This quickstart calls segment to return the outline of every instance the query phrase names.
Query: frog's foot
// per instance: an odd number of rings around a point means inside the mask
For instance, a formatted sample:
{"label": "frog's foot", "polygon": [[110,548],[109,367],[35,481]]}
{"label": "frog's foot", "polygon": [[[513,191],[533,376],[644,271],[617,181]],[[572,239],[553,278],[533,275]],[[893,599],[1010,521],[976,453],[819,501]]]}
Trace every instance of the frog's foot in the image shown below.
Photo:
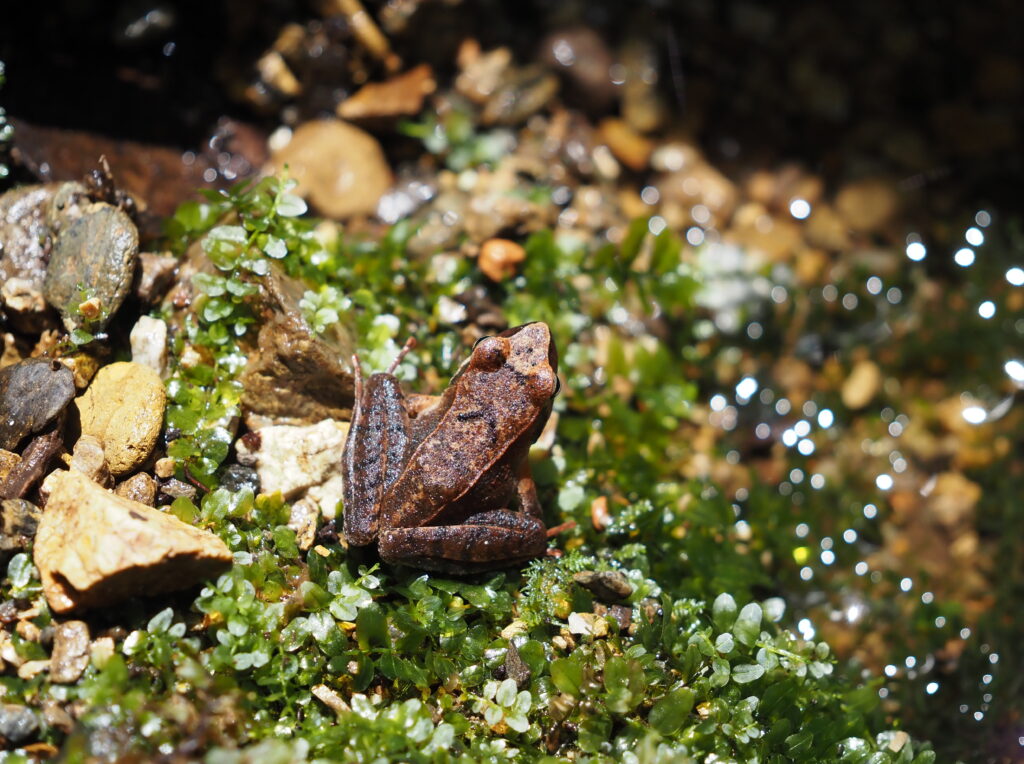
{"label": "frog's foot", "polygon": [[380,533],[379,544],[380,555],[385,561],[450,573],[467,573],[512,566],[544,555],[547,547],[547,535],[542,521],[526,513],[502,509],[485,512],[472,516],[461,525],[448,525],[392,528]]}

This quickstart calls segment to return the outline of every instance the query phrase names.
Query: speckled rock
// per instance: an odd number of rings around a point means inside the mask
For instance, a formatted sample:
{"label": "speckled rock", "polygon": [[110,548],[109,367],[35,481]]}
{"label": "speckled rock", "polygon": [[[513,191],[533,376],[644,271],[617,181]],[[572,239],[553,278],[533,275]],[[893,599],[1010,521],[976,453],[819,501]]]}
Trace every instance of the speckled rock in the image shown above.
{"label": "speckled rock", "polygon": [[50,680],[55,683],[69,684],[78,680],[88,665],[90,658],[90,641],[89,628],[85,622],[76,619],[55,625],[53,648],[51,655]]}
{"label": "speckled rock", "polygon": [[15,746],[22,745],[35,737],[39,730],[39,720],[34,711],[24,705],[0,703],[0,736]]}
{"label": "speckled rock", "polygon": [[74,396],[74,384],[72,372],[60,363],[44,358],[34,358],[0,369],[0,448],[14,450],[20,441],[28,435],[42,431],[64,409]]}
{"label": "speckled rock", "polygon": [[361,214],[368,215],[373,213],[380,198],[391,185],[392,175],[380,146],[374,138],[363,130],[339,120],[317,120],[304,123],[296,129],[290,142],[273,156],[275,168],[282,169],[287,165],[290,176],[298,182],[295,192],[305,198],[321,213],[330,218],[341,219]]}
{"label": "speckled rock", "polygon": [[286,499],[295,500],[304,497],[315,501],[325,517],[333,518],[342,492],[340,458],[348,431],[348,423],[326,420],[311,426],[267,426],[241,439],[235,444],[239,462],[257,469],[262,493],[280,492]]}
{"label": "speckled rock", "polygon": [[168,337],[167,324],[162,320],[148,316],[140,316],[130,333],[130,340],[132,355],[132,362],[151,368],[163,377],[167,367],[168,349]]}
{"label": "speckled rock", "polygon": [[47,211],[58,184],[24,186],[10,191],[0,197],[0,295],[5,313],[19,324],[32,323],[47,309],[42,299],[42,290],[46,267],[46,246],[49,229],[46,219]]}
{"label": "speckled rock", "polygon": [[77,314],[77,306],[82,303],[82,289],[99,301],[99,314],[94,325],[103,329],[121,305],[131,289],[138,253],[138,232],[126,213],[109,204],[95,203],[85,208],[82,215],[65,227],[56,237],[43,286],[43,292],[47,301],[59,310],[66,327],[71,330],[80,326],[83,320]]}
{"label": "speckled rock", "polygon": [[92,480],[105,487],[109,487],[112,483],[111,476],[106,461],[102,445],[98,438],[84,433],[73,446],[70,467],[82,473]]}
{"label": "speckled rock", "polygon": [[119,496],[149,506],[155,506],[158,486],[156,480],[146,472],[139,472],[118,484],[115,489],[115,493]]}
{"label": "speckled rock", "polygon": [[137,469],[151,454],[162,427],[166,398],[165,388],[158,374],[149,367],[129,362],[118,362],[101,368],[86,392],[75,402],[80,414],[82,433],[96,437],[102,443],[109,471],[116,477]]}
{"label": "speckled rock", "polygon": [[33,559],[39,570],[45,597],[54,613],[64,613],[79,609],[108,606],[128,597],[140,595],[148,596],[189,587],[226,569],[232,562],[231,552],[218,537],[182,522],[173,516],[107,491],[76,471],[59,471],[48,477],[50,493],[36,536]]}
{"label": "speckled rock", "polygon": [[23,499],[4,499],[0,505],[0,559],[6,559],[9,555],[26,549],[35,535],[42,510],[34,504]]}

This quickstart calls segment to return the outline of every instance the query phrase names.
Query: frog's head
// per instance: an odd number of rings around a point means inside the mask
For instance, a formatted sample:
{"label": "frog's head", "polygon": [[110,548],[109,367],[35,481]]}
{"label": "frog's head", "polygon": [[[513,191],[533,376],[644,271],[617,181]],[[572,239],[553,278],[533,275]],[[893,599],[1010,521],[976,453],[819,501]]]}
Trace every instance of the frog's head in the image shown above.
{"label": "frog's head", "polygon": [[549,400],[558,392],[559,386],[557,375],[557,351],[549,328],[544,322],[536,322],[509,329],[497,335],[481,339],[474,347],[469,363],[471,369],[484,372],[508,369],[515,377],[526,381],[536,398],[540,400]]}

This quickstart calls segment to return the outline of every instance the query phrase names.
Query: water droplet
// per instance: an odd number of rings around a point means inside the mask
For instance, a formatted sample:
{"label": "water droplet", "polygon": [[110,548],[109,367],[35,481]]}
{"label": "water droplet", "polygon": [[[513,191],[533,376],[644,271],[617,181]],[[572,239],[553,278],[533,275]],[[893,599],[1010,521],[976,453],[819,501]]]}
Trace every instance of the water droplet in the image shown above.
{"label": "water droplet", "polygon": [[996,307],[993,301],[987,300],[979,305],[978,314],[984,319],[990,319],[996,314]]}
{"label": "water droplet", "polygon": [[805,200],[801,198],[797,198],[792,200],[789,207],[790,213],[794,218],[801,220],[806,219],[809,215],[811,211],[811,205]]}
{"label": "water droplet", "polygon": [[1014,286],[1020,286],[1024,285],[1024,269],[1017,267],[1013,267],[1008,269],[1005,276],[1007,281]]}
{"label": "water droplet", "polygon": [[925,246],[920,242],[916,241],[908,244],[906,248],[906,256],[913,261],[921,261],[926,257],[927,251]]}
{"label": "water droplet", "polygon": [[878,488],[883,491],[889,491],[893,486],[893,478],[889,475],[885,473],[877,475],[875,482]]}
{"label": "water droplet", "polygon": [[872,294],[876,295],[880,293],[883,285],[881,279],[876,276],[872,276],[867,280],[866,285],[867,291]]}
{"label": "water droplet", "polygon": [[[834,413],[829,409],[823,409],[818,415],[818,419],[817,419],[819,427],[826,429],[832,426],[834,422]],[[1024,366],[1022,366],[1022,374],[1024,374]]]}
{"label": "water droplet", "polygon": [[971,227],[965,233],[965,238],[968,244],[972,246],[980,246],[984,241],[984,234],[979,228]]}
{"label": "water droplet", "polygon": [[933,681],[926,684],[925,690],[928,695],[934,695],[938,691],[939,687],[939,683]]}
{"label": "water droplet", "polygon": [[962,267],[968,267],[974,263],[975,259],[975,254],[973,250],[965,247],[957,251],[954,256],[954,260],[956,264]]}
{"label": "water droplet", "polygon": [[757,391],[759,386],[757,380],[751,377],[745,377],[737,384],[735,388],[737,399],[745,399],[749,400]]}
{"label": "water droplet", "polygon": [[967,406],[962,412],[962,416],[964,420],[971,424],[977,425],[983,423],[987,418],[987,413],[985,409],[979,406]]}

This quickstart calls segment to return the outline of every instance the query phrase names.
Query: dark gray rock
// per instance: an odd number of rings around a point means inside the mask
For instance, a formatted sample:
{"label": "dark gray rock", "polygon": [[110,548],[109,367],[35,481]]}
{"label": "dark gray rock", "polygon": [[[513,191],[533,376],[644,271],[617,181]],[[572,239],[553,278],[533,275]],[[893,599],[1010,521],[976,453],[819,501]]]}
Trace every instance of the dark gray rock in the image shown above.
{"label": "dark gray rock", "polygon": [[22,499],[4,499],[0,505],[0,526],[2,526],[2,535],[0,535],[0,559],[6,557],[8,553],[22,551],[27,548],[35,534],[41,514],[41,509],[32,503]]}
{"label": "dark gray rock", "polygon": [[236,493],[244,489],[250,489],[254,495],[259,493],[260,483],[257,471],[252,467],[239,464],[233,464],[226,467],[220,479],[219,486],[231,492]]}
{"label": "dark gray rock", "polygon": [[105,327],[131,290],[139,250],[138,231],[128,215],[116,207],[105,203],[95,203],[85,208],[80,216],[64,227],[56,238],[44,282],[44,295],[47,301],[61,312],[65,326],[70,330],[81,327],[83,321],[76,310],[83,300],[83,293],[98,300],[100,313],[93,323],[98,330]]}
{"label": "dark gray rock", "polygon": [[0,704],[0,735],[13,745],[18,746],[32,740],[39,730],[39,721],[34,711],[22,705],[12,704]]}
{"label": "dark gray rock", "polygon": [[613,602],[627,598],[633,593],[633,588],[623,573],[616,571],[582,571],[574,575],[574,581],[590,591],[600,600],[607,602]]}
{"label": "dark gray rock", "polygon": [[41,358],[23,360],[0,370],[0,449],[15,450],[21,440],[30,434],[39,432],[55,419],[73,398],[75,392],[73,374],[69,369],[57,361]]}

